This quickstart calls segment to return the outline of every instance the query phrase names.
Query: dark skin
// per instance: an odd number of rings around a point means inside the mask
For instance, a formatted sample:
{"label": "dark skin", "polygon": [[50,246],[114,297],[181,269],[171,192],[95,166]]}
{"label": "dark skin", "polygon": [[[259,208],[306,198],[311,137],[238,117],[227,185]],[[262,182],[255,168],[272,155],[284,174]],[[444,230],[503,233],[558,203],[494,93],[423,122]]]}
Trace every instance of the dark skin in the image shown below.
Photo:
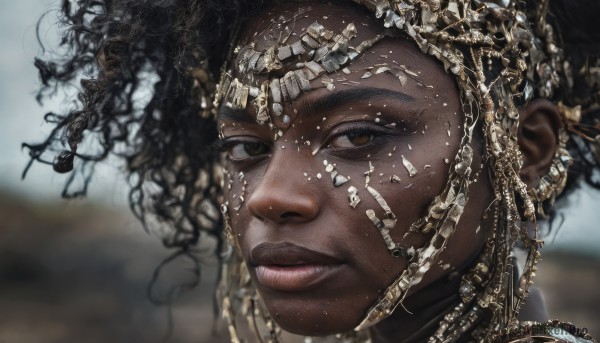
{"label": "dark skin", "polygon": [[[378,191],[388,203],[398,220],[390,234],[395,241],[407,246],[422,247],[429,237],[419,233],[412,233],[403,238],[410,225],[426,214],[427,206],[443,189],[447,181],[449,165],[459,149],[464,117],[461,111],[458,90],[453,80],[433,58],[425,55],[412,43],[403,38],[385,38],[348,67],[352,73],[325,74],[311,82],[317,88],[324,79],[344,78],[357,83],[350,85],[337,84],[334,90],[320,88],[303,94],[292,102],[284,104],[284,113],[291,121],[285,124],[281,118],[273,118],[274,129],[255,123],[256,110],[250,105],[244,113],[220,110],[219,126],[228,147],[228,171],[235,181],[225,195],[230,204],[242,204],[238,211],[230,210],[234,233],[253,280],[270,313],[282,328],[293,333],[314,336],[326,335],[353,330],[380,295],[409,264],[407,258],[391,256],[380,234],[364,212],[370,208],[382,219],[383,210],[365,188],[365,173],[373,166],[369,185]],[[491,229],[484,216],[493,198],[485,167],[481,170],[483,151],[482,144],[474,142],[475,158],[468,202],[457,229],[438,262],[410,292],[402,305],[389,317],[371,328],[374,342],[411,342],[423,340],[437,328],[437,317],[451,309],[456,303],[460,276],[481,250]],[[556,144],[558,113],[550,102],[541,99],[523,110],[521,137],[525,164],[522,175],[531,186],[548,167]],[[291,244],[328,256],[312,264],[325,264],[320,276],[304,285],[288,281],[294,277],[267,277],[278,273],[297,276],[293,266],[279,266],[269,273],[257,260],[263,243],[274,244]],[[359,28],[354,43],[369,39],[381,32],[382,24],[355,7],[312,3],[308,11],[295,21],[293,32],[298,35],[315,20],[334,32],[339,32],[351,21]],[[240,40],[242,46],[255,41],[257,50],[266,49],[281,28],[271,25],[272,19],[297,13],[298,5],[282,5],[262,12],[251,20]],[[410,78],[403,87],[394,74],[384,73],[363,79],[364,69],[392,60],[418,74],[417,80]],[[336,170],[351,180],[340,187],[335,187],[324,167],[324,160],[335,165]],[[361,201],[355,209],[349,206],[347,188],[356,186]],[[403,164],[402,155],[415,166],[418,173],[411,178]],[[246,189],[236,175],[244,174]],[[275,141],[273,136],[279,129],[283,135]],[[400,182],[389,182],[393,174],[400,178]],[[246,201],[238,201],[241,194]]]}

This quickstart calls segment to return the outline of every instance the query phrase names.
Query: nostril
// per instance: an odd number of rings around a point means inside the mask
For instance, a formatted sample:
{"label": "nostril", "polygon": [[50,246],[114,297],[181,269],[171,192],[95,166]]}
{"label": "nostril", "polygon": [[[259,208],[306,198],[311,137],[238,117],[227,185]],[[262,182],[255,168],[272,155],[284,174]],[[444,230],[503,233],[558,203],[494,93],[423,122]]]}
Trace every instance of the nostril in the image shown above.
{"label": "nostril", "polygon": [[282,219],[286,219],[294,217],[297,217],[301,215],[295,212],[285,212],[279,217]]}

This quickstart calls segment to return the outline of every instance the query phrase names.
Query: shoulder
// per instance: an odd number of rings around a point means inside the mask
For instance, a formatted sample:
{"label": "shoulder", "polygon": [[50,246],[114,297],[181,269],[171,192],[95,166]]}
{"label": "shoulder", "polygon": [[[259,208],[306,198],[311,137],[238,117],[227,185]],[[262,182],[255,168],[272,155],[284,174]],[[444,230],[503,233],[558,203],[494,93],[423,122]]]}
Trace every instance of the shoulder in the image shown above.
{"label": "shoulder", "polygon": [[502,342],[509,343],[536,343],[540,342],[575,343],[593,343],[597,342],[591,336],[585,328],[579,328],[572,324],[567,322],[562,322],[555,320],[551,320],[543,323],[535,322],[521,322],[516,330],[512,330]]}

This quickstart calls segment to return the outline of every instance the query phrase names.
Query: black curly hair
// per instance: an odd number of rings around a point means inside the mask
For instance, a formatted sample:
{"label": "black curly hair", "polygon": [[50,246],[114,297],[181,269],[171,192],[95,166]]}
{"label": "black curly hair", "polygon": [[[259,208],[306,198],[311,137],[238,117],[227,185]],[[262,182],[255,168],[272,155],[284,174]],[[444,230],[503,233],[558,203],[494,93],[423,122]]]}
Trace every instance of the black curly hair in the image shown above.
{"label": "black curly hair", "polygon": [[[164,244],[184,252],[197,243],[201,232],[207,232],[221,243],[221,219],[218,209],[221,186],[217,181],[219,154],[213,147],[218,138],[215,122],[208,114],[213,104],[201,100],[214,93],[214,86],[229,50],[233,34],[253,12],[270,3],[282,1],[216,0],[63,0],[60,11],[63,34],[60,45],[68,48],[67,55],[35,60],[42,84],[37,99],[49,96],[59,87],[79,81],[81,86],[76,108],[64,113],[47,113],[45,119],[55,125],[47,140],[39,144],[24,144],[32,158],[24,173],[34,161],[51,164],[56,172],[73,174],[64,188],[63,197],[83,196],[95,164],[115,155],[125,160],[131,186],[129,200],[132,211],[146,225],[150,214],[170,227],[170,234],[164,238]],[[596,17],[600,10],[600,2],[593,0],[555,0],[550,2],[551,18],[574,70],[579,71],[569,92],[577,95],[562,93],[570,107],[582,103],[588,105],[582,123],[571,129],[594,139],[600,130],[600,109],[595,104],[600,103],[598,92],[600,85],[590,85],[585,68],[600,57],[600,24]],[[575,159],[568,188],[573,189],[581,177],[595,188],[600,188],[600,181],[594,178],[599,159],[591,141],[573,133],[569,148]],[[72,189],[74,175],[83,175],[86,181],[81,189]],[[140,92],[150,90],[149,100],[139,96]]]}

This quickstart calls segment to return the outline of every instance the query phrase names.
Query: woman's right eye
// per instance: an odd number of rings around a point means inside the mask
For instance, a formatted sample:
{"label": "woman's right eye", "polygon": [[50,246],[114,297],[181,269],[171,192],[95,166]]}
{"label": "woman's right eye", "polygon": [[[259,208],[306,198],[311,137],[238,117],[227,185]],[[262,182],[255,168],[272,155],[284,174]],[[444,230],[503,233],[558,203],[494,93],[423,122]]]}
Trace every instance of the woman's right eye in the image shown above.
{"label": "woman's right eye", "polygon": [[262,142],[258,141],[234,141],[232,142],[226,142],[228,154],[231,160],[242,160],[250,158],[257,157],[268,154],[270,151],[270,147],[266,144]]}

